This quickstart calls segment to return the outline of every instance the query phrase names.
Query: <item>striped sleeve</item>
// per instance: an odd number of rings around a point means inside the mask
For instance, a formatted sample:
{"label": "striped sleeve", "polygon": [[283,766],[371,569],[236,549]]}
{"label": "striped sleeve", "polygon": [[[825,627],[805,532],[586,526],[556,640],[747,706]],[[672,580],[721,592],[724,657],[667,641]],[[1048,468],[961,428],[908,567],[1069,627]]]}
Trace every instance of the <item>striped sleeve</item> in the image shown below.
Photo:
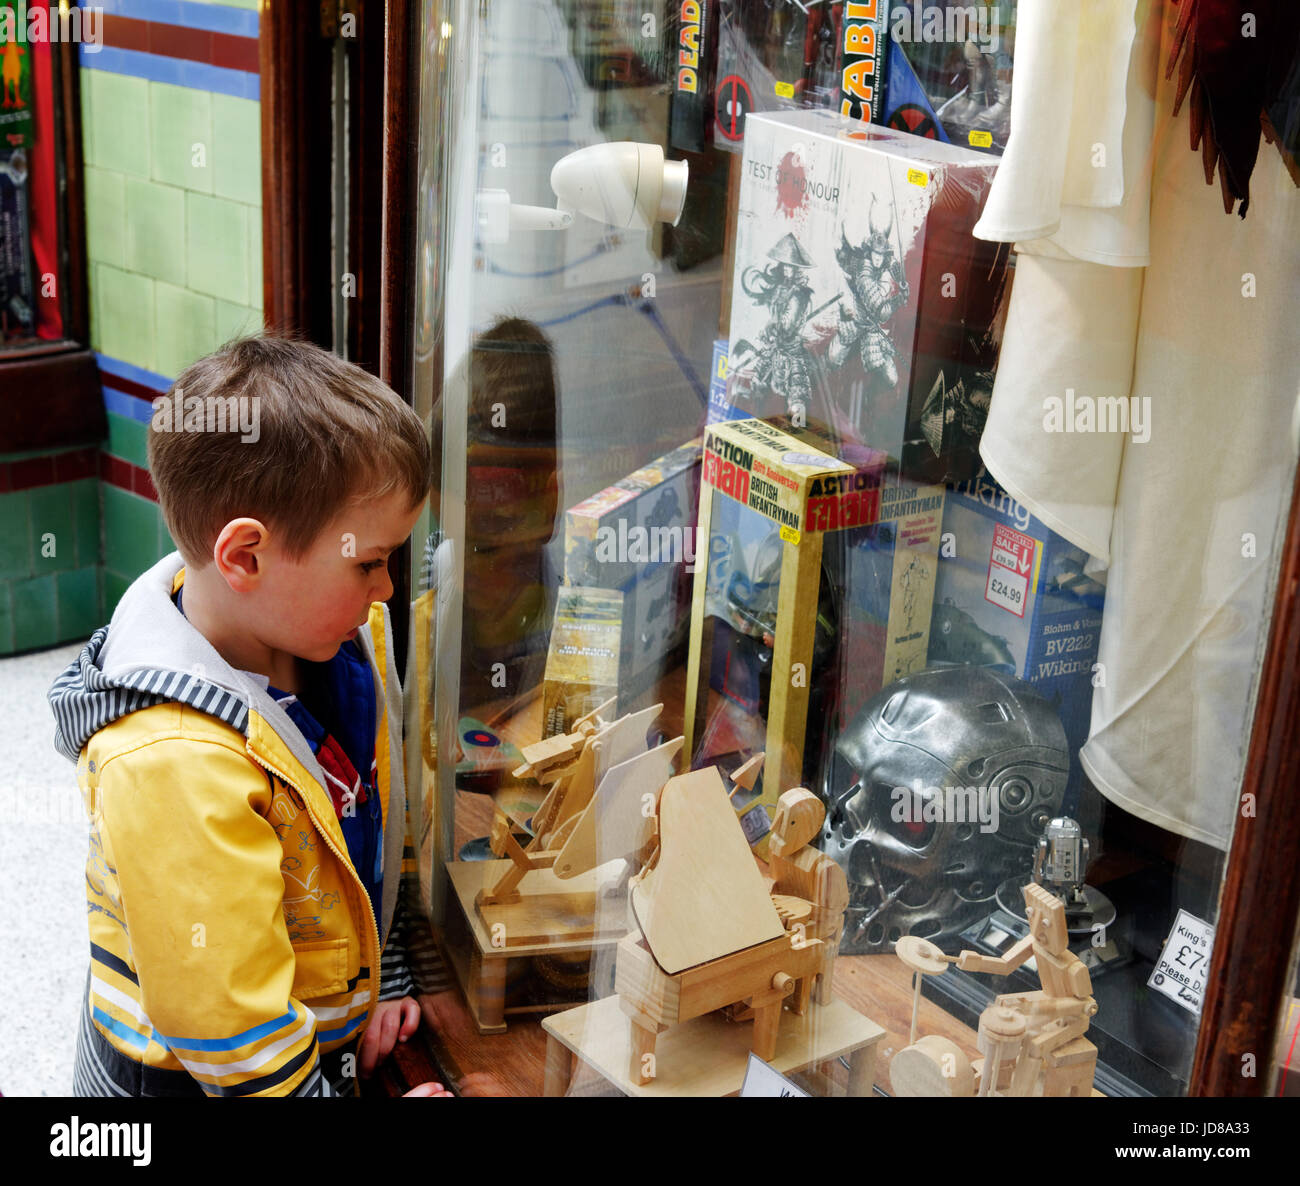
{"label": "striped sleeve", "polygon": [[[209,1096],[325,1094],[330,1086],[321,1072],[315,1015],[291,993],[297,964],[282,915],[281,845],[265,814],[271,789],[243,754],[216,742],[165,737],[131,750],[129,764],[116,757],[103,765],[100,778],[101,832],[107,856],[116,866],[122,909],[139,986],[139,1015],[121,1012],[111,1018],[118,1042],[163,1044]],[[360,1029],[364,1013],[351,1024]]]}

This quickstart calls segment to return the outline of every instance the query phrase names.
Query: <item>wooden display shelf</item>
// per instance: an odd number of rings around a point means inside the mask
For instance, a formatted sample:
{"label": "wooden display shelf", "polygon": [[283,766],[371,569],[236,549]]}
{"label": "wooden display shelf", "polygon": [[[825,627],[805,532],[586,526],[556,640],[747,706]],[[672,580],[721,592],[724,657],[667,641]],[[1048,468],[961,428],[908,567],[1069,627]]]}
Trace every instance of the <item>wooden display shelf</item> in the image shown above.
{"label": "wooden display shelf", "polygon": [[[584,875],[562,884],[544,869],[527,875],[529,879],[550,876],[565,892],[541,897],[526,896],[521,904],[488,909],[505,913],[523,906],[528,912],[519,919],[534,934],[549,934],[547,940],[494,944],[492,934],[474,901],[484,886],[495,882],[510,864],[509,860],[478,862],[452,862],[446,866],[454,892],[455,927],[445,948],[463,991],[474,1022],[481,1034],[498,1034],[506,1031],[505,1017],[512,1014],[553,1012],[573,1007],[571,1002],[506,1005],[506,988],[511,962],[541,955],[584,954],[615,943],[627,932],[625,927],[593,935],[595,900],[595,876]],[[510,922],[506,923],[505,937],[509,938]]]}
{"label": "wooden display shelf", "polygon": [[[543,1019],[541,1024],[548,1037],[544,1096],[564,1096],[572,1080],[574,1059],[595,1070],[607,1082],[626,1095],[656,1097],[709,1097],[737,1094],[743,1082],[750,1052],[751,1027],[729,1021],[714,1012],[671,1027],[657,1039],[657,1076],[644,1086],[627,1077],[631,1051],[629,1022],[614,996]],[[787,1013],[781,1024],[772,1068],[785,1075],[847,1057],[849,1065],[847,1094],[857,1096],[872,1095],[877,1047],[886,1030],[842,1001],[836,1000],[827,1005],[810,1007],[802,1017]]]}

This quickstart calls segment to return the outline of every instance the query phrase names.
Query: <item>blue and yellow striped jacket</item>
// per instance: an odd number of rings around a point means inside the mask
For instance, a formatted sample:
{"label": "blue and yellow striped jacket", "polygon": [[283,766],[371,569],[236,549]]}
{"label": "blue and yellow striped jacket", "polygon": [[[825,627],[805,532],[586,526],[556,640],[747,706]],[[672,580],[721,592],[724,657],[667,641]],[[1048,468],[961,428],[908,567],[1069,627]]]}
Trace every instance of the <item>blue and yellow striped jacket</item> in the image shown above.
{"label": "blue and yellow striped jacket", "polygon": [[[85,879],[91,948],[88,994],[78,1049],[76,1089],[79,1094],[197,1094],[217,1096],[333,1094],[340,1052],[353,1046],[380,998],[400,996],[412,988],[393,928],[402,877],[385,876],[379,919],[352,864],[322,773],[306,741],[255,675],[231,668],[178,610],[170,597],[184,581],[183,561],[175,552],[140,577],[123,596],[109,626],[100,629],[50,690],[60,752],[74,760],[91,831]],[[406,824],[401,737],[401,701],[386,605],[375,603],[359,640],[377,684],[376,759],[384,831],[383,868],[401,870]]]}

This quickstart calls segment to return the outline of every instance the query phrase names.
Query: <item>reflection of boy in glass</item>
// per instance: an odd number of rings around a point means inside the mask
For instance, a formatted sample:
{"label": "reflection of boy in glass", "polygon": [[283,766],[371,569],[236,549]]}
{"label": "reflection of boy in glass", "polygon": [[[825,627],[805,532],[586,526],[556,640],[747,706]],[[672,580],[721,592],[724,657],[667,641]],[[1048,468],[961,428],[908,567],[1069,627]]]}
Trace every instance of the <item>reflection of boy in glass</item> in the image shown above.
{"label": "reflection of boy in glass", "polygon": [[557,398],[552,347],[544,333],[528,320],[505,318],[477,338],[470,360],[461,693],[461,709],[522,695],[542,682],[549,636],[552,581],[546,552],[554,534],[558,507]]}

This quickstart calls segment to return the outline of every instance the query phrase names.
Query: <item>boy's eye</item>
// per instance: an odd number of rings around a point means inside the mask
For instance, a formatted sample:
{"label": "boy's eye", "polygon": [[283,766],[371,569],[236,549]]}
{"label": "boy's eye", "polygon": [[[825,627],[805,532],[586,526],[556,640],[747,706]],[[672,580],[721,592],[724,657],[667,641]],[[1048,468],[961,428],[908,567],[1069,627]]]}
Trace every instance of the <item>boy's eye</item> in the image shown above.
{"label": "boy's eye", "polygon": [[382,560],[375,560],[377,561],[363,562],[360,566],[363,572],[369,573],[379,568],[384,566],[386,562]]}

